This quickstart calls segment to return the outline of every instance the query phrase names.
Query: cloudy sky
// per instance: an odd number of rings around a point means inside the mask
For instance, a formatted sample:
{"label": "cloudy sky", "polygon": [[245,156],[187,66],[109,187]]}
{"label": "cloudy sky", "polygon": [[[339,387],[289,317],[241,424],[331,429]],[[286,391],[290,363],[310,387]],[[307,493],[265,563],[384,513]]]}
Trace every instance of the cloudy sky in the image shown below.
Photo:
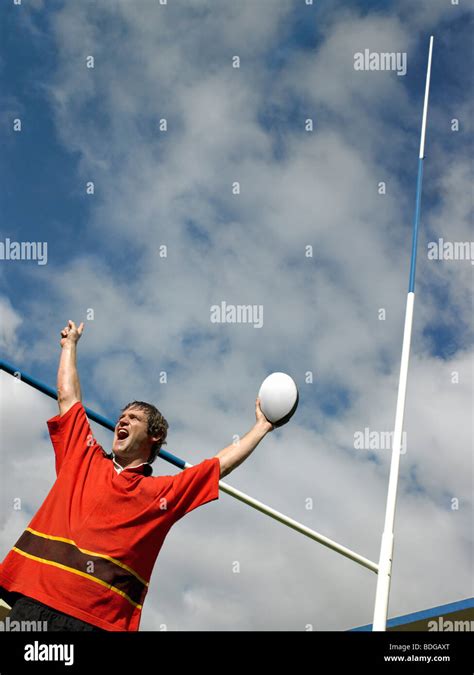
{"label": "cloudy sky", "polygon": [[[0,260],[1,357],[54,387],[61,329],[69,318],[87,323],[78,351],[84,404],[112,419],[129,399],[153,401],[171,423],[167,449],[193,463],[213,455],[253,425],[255,396],[264,377],[274,370],[291,373],[300,388],[300,406],[290,424],[272,433],[226,481],[367,557],[378,561],[389,467],[388,448],[354,448],[354,435],[367,428],[379,434],[393,429],[407,287],[419,139],[429,35],[435,36],[417,278],[417,294],[405,424],[407,447],[401,465],[390,617],[472,596],[472,262],[428,259],[428,242],[467,242],[473,239],[471,181],[472,54],[467,3],[453,5],[447,0],[350,1],[257,0],[101,0],[25,0],[19,5],[5,1],[0,8],[0,181],[0,241],[47,242],[47,262]],[[376,575],[221,493],[220,499],[193,512],[171,530],[155,569],[140,628],[147,630],[307,630],[343,630],[372,621]],[[54,479],[54,461],[45,421],[56,413],[56,403],[1,372],[0,557],[8,552],[46,495]],[[210,307],[220,303],[263,306],[263,326],[210,322]],[[407,54],[407,72],[354,70],[354,54],[365,51]],[[98,439],[110,450],[111,433],[93,426]],[[174,473],[171,466],[157,460],[154,473]],[[15,496],[22,498],[22,511],[12,509]]]}

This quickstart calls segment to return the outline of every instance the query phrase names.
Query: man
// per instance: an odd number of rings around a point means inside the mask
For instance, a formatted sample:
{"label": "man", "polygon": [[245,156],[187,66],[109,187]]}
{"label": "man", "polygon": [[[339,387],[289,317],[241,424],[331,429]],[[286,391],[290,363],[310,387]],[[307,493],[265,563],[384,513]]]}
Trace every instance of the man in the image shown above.
{"label": "man", "polygon": [[55,453],[57,478],[49,494],[23,534],[0,566],[0,589],[13,605],[10,620],[47,621],[48,630],[115,631],[137,631],[142,609],[155,561],[171,525],[196,508],[219,497],[219,480],[244,461],[273,426],[264,416],[256,399],[256,425],[236,444],[231,444],[212,457],[175,475],[151,476],[151,465],[166,440],[168,424],[156,407],[138,400],[125,406],[115,428],[111,455],[107,454],[94,438],[81,402],[81,390],[76,364],[76,347],[85,327],[70,321],[61,332],[61,353],[57,382],[59,414],[47,422]]}

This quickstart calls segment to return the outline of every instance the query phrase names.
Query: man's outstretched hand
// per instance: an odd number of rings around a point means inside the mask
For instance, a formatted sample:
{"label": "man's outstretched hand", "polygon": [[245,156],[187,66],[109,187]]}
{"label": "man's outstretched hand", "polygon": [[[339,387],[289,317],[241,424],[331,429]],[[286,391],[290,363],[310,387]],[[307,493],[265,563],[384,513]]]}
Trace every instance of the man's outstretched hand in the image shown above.
{"label": "man's outstretched hand", "polygon": [[260,404],[260,400],[258,397],[256,400],[256,421],[257,425],[261,426],[265,431],[269,432],[274,430],[274,425],[266,418],[261,409]]}
{"label": "man's outstretched hand", "polygon": [[83,332],[84,328],[84,323],[81,323],[78,328],[73,321],[69,320],[67,326],[61,330],[61,337],[60,344],[62,348],[67,344],[76,344],[80,338]]}

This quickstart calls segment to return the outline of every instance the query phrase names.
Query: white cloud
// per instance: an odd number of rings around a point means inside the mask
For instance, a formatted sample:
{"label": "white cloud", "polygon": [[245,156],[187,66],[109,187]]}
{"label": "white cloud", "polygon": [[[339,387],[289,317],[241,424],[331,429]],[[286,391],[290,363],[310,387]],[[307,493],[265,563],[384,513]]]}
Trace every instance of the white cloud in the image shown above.
{"label": "white cloud", "polygon": [[0,349],[3,354],[10,353],[13,357],[18,358],[22,356],[23,350],[17,346],[17,332],[23,321],[19,313],[14,310],[8,298],[0,296]]}

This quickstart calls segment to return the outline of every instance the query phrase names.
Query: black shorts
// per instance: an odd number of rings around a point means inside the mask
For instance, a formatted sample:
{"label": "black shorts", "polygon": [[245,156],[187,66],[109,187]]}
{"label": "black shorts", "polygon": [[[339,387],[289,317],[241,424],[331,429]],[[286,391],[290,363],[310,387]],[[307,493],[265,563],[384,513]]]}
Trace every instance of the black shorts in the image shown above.
{"label": "black shorts", "polygon": [[27,596],[20,596],[14,604],[9,616],[10,621],[29,621],[46,622],[44,626],[48,632],[86,631],[95,632],[106,632],[100,628],[54,609],[38,601]]}

